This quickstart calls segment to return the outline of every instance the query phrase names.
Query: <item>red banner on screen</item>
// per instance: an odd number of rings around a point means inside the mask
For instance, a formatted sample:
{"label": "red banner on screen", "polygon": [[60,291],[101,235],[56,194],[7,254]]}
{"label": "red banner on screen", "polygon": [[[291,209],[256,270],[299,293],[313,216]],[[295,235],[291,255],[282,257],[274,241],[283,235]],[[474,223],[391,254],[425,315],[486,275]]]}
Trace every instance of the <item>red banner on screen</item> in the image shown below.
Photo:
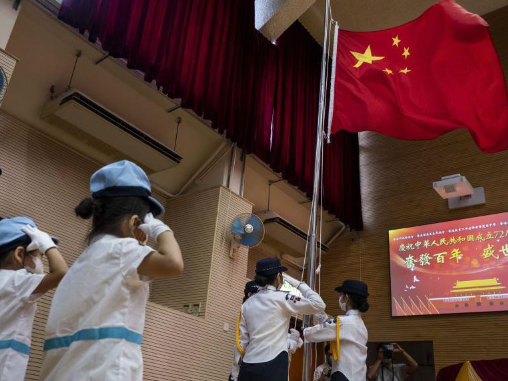
{"label": "red banner on screen", "polygon": [[498,311],[508,310],[508,219],[508,213],[498,214],[416,227],[393,230],[389,232],[392,306],[392,316],[401,316]]}

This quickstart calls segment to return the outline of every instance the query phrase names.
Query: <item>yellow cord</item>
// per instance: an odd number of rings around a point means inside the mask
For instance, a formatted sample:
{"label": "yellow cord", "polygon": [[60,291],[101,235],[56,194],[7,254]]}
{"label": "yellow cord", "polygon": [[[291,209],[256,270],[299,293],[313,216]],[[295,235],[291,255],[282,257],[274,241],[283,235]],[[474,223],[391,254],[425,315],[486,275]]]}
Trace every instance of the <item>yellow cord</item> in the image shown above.
{"label": "yellow cord", "polygon": [[332,352],[333,358],[335,362],[338,362],[340,357],[340,344],[339,335],[340,325],[340,321],[339,317],[337,317],[336,322],[336,342],[334,342],[330,341],[330,347]]}
{"label": "yellow cord", "polygon": [[241,319],[241,309],[238,318],[236,330],[236,346],[238,351],[241,355],[245,355],[245,351],[241,346],[239,336],[240,325]]}

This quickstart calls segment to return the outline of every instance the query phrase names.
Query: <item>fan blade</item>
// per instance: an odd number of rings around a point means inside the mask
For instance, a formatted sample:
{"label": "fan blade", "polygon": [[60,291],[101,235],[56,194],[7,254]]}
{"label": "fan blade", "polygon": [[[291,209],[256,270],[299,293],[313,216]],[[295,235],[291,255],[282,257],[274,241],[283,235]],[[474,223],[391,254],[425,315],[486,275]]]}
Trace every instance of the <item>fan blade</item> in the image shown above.
{"label": "fan blade", "polygon": [[245,225],[239,220],[241,219],[235,219],[232,224],[232,231],[233,235],[238,235],[243,236],[245,233],[244,227]]}
{"label": "fan blade", "polygon": [[241,244],[245,246],[249,246],[249,247],[257,245],[260,241],[261,237],[257,235],[253,234],[244,234],[246,235],[242,236]]}

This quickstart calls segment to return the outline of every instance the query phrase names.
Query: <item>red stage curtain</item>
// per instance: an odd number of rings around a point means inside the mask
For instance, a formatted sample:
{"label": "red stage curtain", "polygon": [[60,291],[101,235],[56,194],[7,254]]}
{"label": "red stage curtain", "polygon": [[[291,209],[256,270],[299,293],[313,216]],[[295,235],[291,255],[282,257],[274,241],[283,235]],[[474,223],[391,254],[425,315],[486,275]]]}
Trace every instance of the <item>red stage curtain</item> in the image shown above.
{"label": "red stage curtain", "polygon": [[[495,360],[471,361],[471,364],[479,377],[480,377],[482,381],[504,381],[508,380],[508,359],[498,359]],[[440,370],[435,381],[454,381],[457,377],[464,363],[459,364],[455,364],[444,368]]]}
{"label": "red stage curtain", "polygon": [[471,361],[472,366],[480,378],[484,381],[504,381],[508,380],[508,359],[496,359],[498,360]]}
{"label": "red stage curtain", "polygon": [[436,376],[436,381],[455,381],[463,365],[463,363],[459,363],[461,364],[457,364],[451,365],[441,369],[438,373],[437,378]]}
{"label": "red stage curtain", "polygon": [[[249,153],[253,153],[270,165],[287,180],[308,194],[312,193],[312,182],[320,71],[321,48],[298,22],[284,33],[277,46],[273,45],[254,29],[254,0],[233,1],[221,0],[64,0],[58,17],[83,33],[87,32],[91,42],[100,41],[104,50],[114,57],[124,58],[129,68],[143,71],[148,82],[153,82],[171,98],[180,99],[182,107],[191,109],[200,116],[212,121],[212,125]],[[326,176],[323,205],[353,229],[361,230],[362,224],[359,186],[358,135],[342,133],[327,150],[325,165]],[[274,122],[272,143],[272,116]]]}
{"label": "red stage curtain", "polygon": [[269,140],[275,81],[275,47],[255,30],[253,1],[197,0],[65,0],[60,10],[59,18],[83,32],[88,32],[90,41],[100,41],[104,50],[112,56],[126,59],[128,67],[144,72],[147,82],[155,81],[158,87],[172,98],[181,100],[181,106],[192,110],[212,123],[221,133],[226,131],[228,136],[240,146],[266,160],[270,151]]}
{"label": "red stage curtain", "polygon": [[[294,23],[278,40],[278,75],[274,119],[272,156],[270,164],[275,171],[281,173],[288,182],[300,188],[310,197],[312,197],[318,106],[322,49],[314,39],[310,38],[308,33],[300,23]],[[358,134],[341,131],[331,137],[331,144],[325,144],[323,183],[323,206],[341,220],[347,222],[352,229],[362,230],[359,166],[359,151]]]}

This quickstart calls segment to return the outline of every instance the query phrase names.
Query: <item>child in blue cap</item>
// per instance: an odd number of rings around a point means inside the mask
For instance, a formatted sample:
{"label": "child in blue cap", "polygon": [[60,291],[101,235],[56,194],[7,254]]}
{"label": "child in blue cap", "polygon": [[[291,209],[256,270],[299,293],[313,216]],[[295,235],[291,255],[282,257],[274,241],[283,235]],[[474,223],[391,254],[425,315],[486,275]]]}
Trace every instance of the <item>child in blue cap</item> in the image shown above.
{"label": "child in blue cap", "polygon": [[[121,161],[103,167],[92,175],[90,185],[92,197],[82,201],[75,210],[77,215],[85,219],[92,218],[92,228],[88,237],[89,245],[72,266],[68,274],[55,294],[48,319],[44,349],[46,353],[41,375],[42,380],[62,380],[141,381],[143,377],[143,366],[141,346],[149,290],[148,281],[157,278],[169,278],[179,275],[183,270],[183,262],[180,249],[171,229],[155,217],[164,214],[164,207],[151,196],[151,184],[145,172],[133,162]],[[158,251],[145,244],[148,237],[157,241]]]}
{"label": "child in blue cap", "polygon": [[[46,292],[57,287],[67,270],[67,265],[56,247],[58,240],[39,230],[31,219],[26,217],[0,218],[0,380],[17,381],[24,380],[28,362],[31,340],[32,327],[37,308],[37,300]],[[42,260],[43,256],[48,258],[50,273],[45,275]]]}

